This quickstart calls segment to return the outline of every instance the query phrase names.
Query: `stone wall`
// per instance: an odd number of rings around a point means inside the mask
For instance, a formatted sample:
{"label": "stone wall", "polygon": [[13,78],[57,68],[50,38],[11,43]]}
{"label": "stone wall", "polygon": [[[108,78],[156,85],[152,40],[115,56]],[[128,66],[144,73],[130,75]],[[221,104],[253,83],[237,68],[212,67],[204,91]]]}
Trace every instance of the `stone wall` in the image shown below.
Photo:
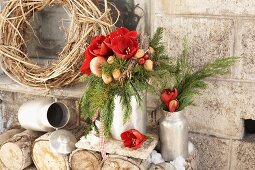
{"label": "stone wall", "polygon": [[255,135],[251,135],[245,134],[244,123],[244,119],[251,119],[255,120],[254,108],[255,104],[255,98],[253,94],[255,87],[255,56],[254,58],[255,33],[254,29],[255,23],[255,1],[249,0],[206,0],[202,1],[196,0],[165,0],[155,1],[151,0],[151,13],[152,33],[159,25],[165,28],[164,39],[170,56],[176,56],[181,54],[183,38],[187,37],[189,45],[190,59],[191,63],[197,68],[206,62],[211,61],[219,57],[230,56],[236,56],[240,57],[239,62],[234,65],[228,75],[208,79],[208,89],[203,91],[201,95],[195,98],[196,106],[191,106],[184,110],[190,124],[191,138],[197,147],[199,151],[200,160],[199,169],[215,169],[222,170],[229,169],[234,170],[255,168],[254,160],[255,156],[254,150],[255,144]]}

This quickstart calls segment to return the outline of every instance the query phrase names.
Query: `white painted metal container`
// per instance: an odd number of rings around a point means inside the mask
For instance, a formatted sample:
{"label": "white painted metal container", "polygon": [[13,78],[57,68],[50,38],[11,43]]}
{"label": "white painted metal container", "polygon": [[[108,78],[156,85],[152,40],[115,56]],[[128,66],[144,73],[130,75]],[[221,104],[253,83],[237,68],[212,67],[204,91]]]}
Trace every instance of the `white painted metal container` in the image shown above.
{"label": "white painted metal container", "polygon": [[139,131],[144,134],[145,133],[146,133],[147,118],[146,107],[146,93],[143,97],[143,100],[140,107],[136,100],[134,96],[132,96],[131,101],[131,106],[132,110],[130,120],[125,124],[124,125],[123,120],[124,112],[120,102],[120,97],[118,96],[117,95],[114,99],[115,108],[114,109],[113,120],[111,130],[111,134],[114,139],[121,140],[121,136],[120,138],[121,133],[127,130],[131,129],[135,129]]}
{"label": "white painted metal container", "polygon": [[23,128],[36,131],[53,131],[54,129],[58,129],[64,127],[68,122],[70,118],[70,113],[66,105],[60,102],[55,102],[51,100],[35,100],[24,103],[19,109],[18,114],[18,118],[19,122]]}

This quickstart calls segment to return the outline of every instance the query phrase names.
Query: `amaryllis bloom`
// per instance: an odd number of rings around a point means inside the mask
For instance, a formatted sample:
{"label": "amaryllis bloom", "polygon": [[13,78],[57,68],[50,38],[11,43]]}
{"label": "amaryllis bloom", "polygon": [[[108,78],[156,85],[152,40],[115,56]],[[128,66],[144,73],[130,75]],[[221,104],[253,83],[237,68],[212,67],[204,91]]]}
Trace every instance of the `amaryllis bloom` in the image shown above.
{"label": "amaryllis bloom", "polygon": [[111,32],[107,38],[106,38],[104,42],[107,46],[111,48],[111,44],[112,40],[116,38],[125,36],[130,38],[134,40],[138,39],[137,38],[138,32],[136,31],[130,31],[126,28],[125,27],[121,27],[119,28],[113,32]]}
{"label": "amaryllis bloom", "polygon": [[129,147],[130,148],[135,149],[139,148],[144,141],[146,141],[147,137],[139,132],[140,131],[133,129],[131,129],[126,131],[121,134],[121,138],[123,141],[125,147]]}
{"label": "amaryllis bloom", "polygon": [[111,40],[115,38],[116,37],[126,36],[130,38],[135,39],[137,38],[137,33],[138,35],[137,31],[130,31],[126,28],[125,27],[121,27],[119,28],[113,32],[111,32],[109,36]]}
{"label": "amaryllis bloom", "polygon": [[84,53],[85,60],[80,69],[80,72],[84,74],[89,75],[91,72],[90,68],[90,64],[91,60],[95,57],[90,53],[90,49],[88,47]]}
{"label": "amaryllis bloom", "polygon": [[169,112],[174,112],[178,109],[179,105],[179,101],[176,99],[174,100],[172,100],[170,101],[168,106]]}
{"label": "amaryllis bloom", "polygon": [[163,90],[161,94],[161,100],[166,104],[164,105],[168,106],[170,101],[173,100],[175,100],[177,98],[178,94],[178,92],[176,88],[173,89],[167,88]]}
{"label": "amaryllis bloom", "polygon": [[90,64],[91,60],[95,57],[98,56],[103,57],[107,57],[113,54],[112,50],[104,43],[104,40],[108,37],[104,36],[95,36],[92,40],[90,44],[86,49],[86,51],[84,53],[85,60],[80,69],[80,72],[84,74],[89,75],[91,73]]}
{"label": "amaryllis bloom", "polygon": [[136,40],[129,38],[131,37],[124,36],[120,36],[122,37],[115,37],[112,41],[111,43],[111,47],[113,51],[117,56],[118,57],[124,59],[128,59],[132,57],[137,52],[138,48],[139,48],[138,43]]}
{"label": "amaryllis bloom", "polygon": [[90,52],[95,56],[107,57],[113,54],[112,50],[104,43],[104,40],[108,37],[104,36],[95,36],[92,40],[88,48],[89,48]]}

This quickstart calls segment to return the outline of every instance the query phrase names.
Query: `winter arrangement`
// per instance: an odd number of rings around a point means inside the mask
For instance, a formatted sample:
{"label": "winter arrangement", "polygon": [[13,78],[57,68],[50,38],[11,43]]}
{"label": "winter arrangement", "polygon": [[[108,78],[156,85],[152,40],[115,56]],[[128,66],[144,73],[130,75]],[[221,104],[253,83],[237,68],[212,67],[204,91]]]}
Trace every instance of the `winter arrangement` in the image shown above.
{"label": "winter arrangement", "polygon": [[[124,111],[122,119],[124,125],[129,121],[132,114],[132,106],[133,98],[135,98],[135,102],[140,106],[144,100],[144,92],[151,90],[155,90],[155,85],[160,83],[165,79],[165,75],[171,70],[172,65],[165,52],[164,46],[161,42],[162,28],[157,29],[155,35],[151,38],[138,33],[137,31],[131,31],[123,27],[121,27],[107,35],[95,36],[86,50],[84,54],[85,60],[80,70],[84,75],[83,80],[86,84],[85,90],[81,100],[81,107],[84,118],[89,118],[93,127],[94,121],[97,116],[103,124],[104,128],[104,135],[109,137],[111,128],[113,121],[115,107],[121,106],[120,111]],[[119,99],[119,103],[113,102],[117,96]],[[146,114],[146,107],[144,110]],[[125,131],[123,130],[120,134]]]}

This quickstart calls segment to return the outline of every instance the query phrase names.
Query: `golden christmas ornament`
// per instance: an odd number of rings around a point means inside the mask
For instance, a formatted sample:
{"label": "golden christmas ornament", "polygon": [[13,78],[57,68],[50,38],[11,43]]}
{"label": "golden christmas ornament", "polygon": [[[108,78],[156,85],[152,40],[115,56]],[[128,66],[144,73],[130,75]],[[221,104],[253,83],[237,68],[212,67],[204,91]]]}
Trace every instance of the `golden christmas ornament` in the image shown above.
{"label": "golden christmas ornament", "polygon": [[153,47],[152,49],[151,45],[148,50],[148,54],[152,54],[151,55],[155,53],[155,51]]}
{"label": "golden christmas ornament", "polygon": [[144,68],[148,71],[152,71],[153,69],[153,61],[151,60],[146,60],[144,64]]}
{"label": "golden christmas ornament", "polygon": [[139,58],[143,57],[145,53],[143,49],[138,49],[134,57],[138,59]]}
{"label": "golden christmas ornament", "polygon": [[112,75],[115,80],[119,80],[119,79],[121,76],[121,71],[118,69],[114,69],[114,72],[113,70]]}
{"label": "golden christmas ornament", "polygon": [[112,82],[113,80],[113,79],[110,75],[104,74],[102,74],[102,78],[105,84],[108,84]]}
{"label": "golden christmas ornament", "polygon": [[108,56],[107,63],[112,64],[113,63],[115,59],[114,56],[110,56],[109,58]]}

